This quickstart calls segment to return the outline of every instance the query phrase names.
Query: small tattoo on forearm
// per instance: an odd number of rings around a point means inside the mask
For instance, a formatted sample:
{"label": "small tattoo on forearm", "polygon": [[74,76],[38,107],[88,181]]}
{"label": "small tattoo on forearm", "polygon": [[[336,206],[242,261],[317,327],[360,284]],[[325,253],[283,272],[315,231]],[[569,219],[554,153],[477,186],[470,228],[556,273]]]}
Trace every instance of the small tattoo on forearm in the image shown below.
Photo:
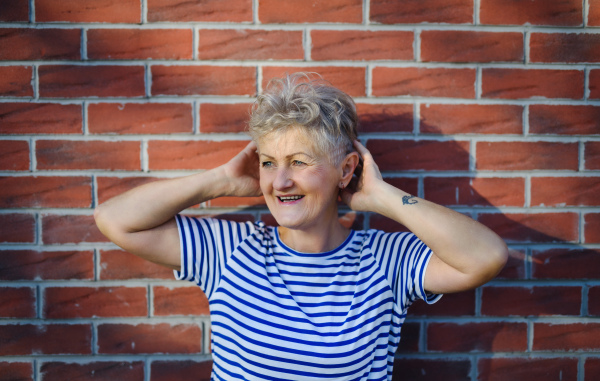
{"label": "small tattoo on forearm", "polygon": [[402,199],[403,205],[409,205],[418,203],[418,200],[415,199],[416,196],[410,195],[406,195],[405,197],[404,195]]}

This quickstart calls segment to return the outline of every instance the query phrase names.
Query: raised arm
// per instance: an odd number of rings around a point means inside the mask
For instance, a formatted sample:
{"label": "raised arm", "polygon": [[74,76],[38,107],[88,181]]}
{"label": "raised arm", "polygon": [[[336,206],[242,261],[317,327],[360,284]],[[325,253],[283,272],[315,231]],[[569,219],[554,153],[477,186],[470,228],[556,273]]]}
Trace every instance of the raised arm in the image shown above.
{"label": "raised arm", "polygon": [[354,190],[348,189],[342,192],[342,200],[355,211],[369,211],[379,213],[404,225],[425,243],[434,253],[427,268],[424,287],[427,291],[435,293],[446,293],[457,292],[477,287],[494,278],[505,264],[508,256],[507,247],[500,237],[483,225],[457,212],[407,193],[384,182],[379,170],[370,153],[361,143],[355,141],[355,146],[364,161],[361,175]]}
{"label": "raised arm", "polygon": [[260,196],[258,172],[258,161],[255,144],[251,142],[236,156],[224,165],[205,172],[184,177],[157,181],[133,189],[111,199],[96,208],[94,215],[97,225],[102,233],[113,242],[122,248],[149,261],[174,269],[180,270],[180,259],[179,236],[174,216],[186,208],[220,196]]}

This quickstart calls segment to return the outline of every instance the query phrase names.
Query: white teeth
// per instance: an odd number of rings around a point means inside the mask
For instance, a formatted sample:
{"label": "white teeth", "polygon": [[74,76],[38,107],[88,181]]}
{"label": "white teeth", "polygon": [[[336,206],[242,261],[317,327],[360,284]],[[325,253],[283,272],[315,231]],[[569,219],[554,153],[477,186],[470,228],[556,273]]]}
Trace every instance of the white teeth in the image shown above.
{"label": "white teeth", "polygon": [[285,202],[286,201],[292,201],[297,200],[302,198],[304,196],[279,196],[279,198],[280,200]]}

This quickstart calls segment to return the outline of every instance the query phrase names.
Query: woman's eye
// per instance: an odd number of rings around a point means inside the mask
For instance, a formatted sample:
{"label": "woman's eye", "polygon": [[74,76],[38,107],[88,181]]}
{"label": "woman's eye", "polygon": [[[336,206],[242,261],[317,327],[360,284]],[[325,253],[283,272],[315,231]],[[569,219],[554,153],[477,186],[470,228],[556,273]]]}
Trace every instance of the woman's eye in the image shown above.
{"label": "woman's eye", "polygon": [[292,160],[292,164],[296,166],[300,166],[306,164],[303,162],[298,160],[294,160],[293,162]]}
{"label": "woman's eye", "polygon": [[270,167],[272,166],[272,162],[268,161],[263,161],[265,162],[261,162],[261,166],[264,167]]}

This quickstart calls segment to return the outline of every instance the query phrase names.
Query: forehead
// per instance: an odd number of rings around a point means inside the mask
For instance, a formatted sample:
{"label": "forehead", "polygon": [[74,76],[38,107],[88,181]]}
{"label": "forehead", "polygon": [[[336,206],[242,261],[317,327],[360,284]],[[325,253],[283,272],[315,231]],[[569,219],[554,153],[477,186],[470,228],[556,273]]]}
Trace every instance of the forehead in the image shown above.
{"label": "forehead", "polygon": [[275,157],[282,156],[287,156],[291,154],[300,152],[314,156],[320,156],[315,144],[312,141],[308,133],[299,128],[284,129],[286,130],[272,132],[259,139],[258,144],[258,150],[259,154],[263,154]]}

